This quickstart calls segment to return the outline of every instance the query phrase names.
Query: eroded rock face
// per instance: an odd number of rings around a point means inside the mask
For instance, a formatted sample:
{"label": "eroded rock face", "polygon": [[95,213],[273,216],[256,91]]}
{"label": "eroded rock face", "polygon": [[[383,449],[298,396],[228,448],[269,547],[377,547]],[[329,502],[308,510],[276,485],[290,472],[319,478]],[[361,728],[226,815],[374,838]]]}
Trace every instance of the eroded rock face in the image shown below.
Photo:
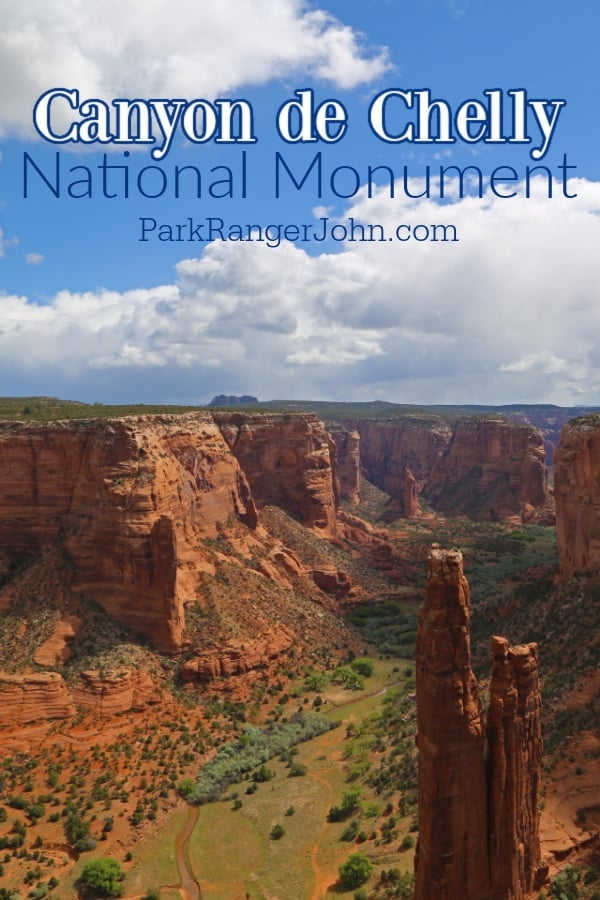
{"label": "eroded rock face", "polygon": [[155,686],[148,672],[125,668],[111,672],[101,672],[94,670],[88,670],[81,673],[78,681],[71,691],[74,702],[82,707],[91,709],[106,716],[143,709],[159,700]]}
{"label": "eroded rock face", "polygon": [[225,645],[196,657],[183,665],[181,672],[182,679],[187,682],[210,682],[219,677],[243,674],[252,670],[263,669],[295,645],[297,645],[297,636],[292,630],[281,625],[276,628],[269,629],[266,633],[251,641],[231,640]]}
{"label": "eroded rock face", "polygon": [[[421,609],[417,641],[417,742],[419,753],[419,838],[415,863],[415,900],[523,900],[543,882],[539,837],[539,803],[542,750],[541,705],[537,664],[537,644],[510,647],[504,637],[493,638],[493,665],[487,726],[484,735],[478,689],[470,664],[469,629],[469,591],[459,551],[444,551],[434,545],[429,557],[426,601]],[[487,738],[487,765],[484,759]]]}
{"label": "eroded rock face", "polygon": [[473,418],[458,423],[446,452],[437,460],[423,493],[436,509],[453,514],[469,514],[476,518],[501,519],[530,513],[530,509],[544,506],[547,496],[547,475],[543,437],[538,429],[509,422],[500,418]]}
{"label": "eroded rock face", "polygon": [[268,504],[279,506],[298,516],[305,525],[331,534],[335,532],[337,507],[339,503],[336,488],[336,475],[334,471],[335,446],[325,431],[323,424],[313,414],[298,414],[256,415],[236,413],[215,413],[214,418],[246,477],[258,508]]}
{"label": "eroded rock face", "polygon": [[68,644],[76,638],[81,628],[81,619],[74,615],[69,615],[58,621],[54,628],[52,635],[43,642],[34,653],[33,660],[38,666],[51,668],[65,663],[71,658],[71,650]]}
{"label": "eroded rock face", "polygon": [[555,457],[555,493],[557,540],[562,574],[570,578],[576,571],[597,570],[600,566],[600,416],[589,416],[571,423],[562,429],[559,445]]}
{"label": "eroded rock face", "polygon": [[101,673],[94,671],[83,672],[72,687],[68,686],[60,674],[52,672],[18,675],[0,674],[0,726],[11,726],[56,719],[66,719],[76,715],[78,705],[107,716],[141,709],[158,700],[156,688],[149,674],[145,671],[126,668],[115,672]]}
{"label": "eroded rock face", "polygon": [[408,416],[391,420],[351,420],[345,425],[359,432],[361,464],[368,479],[391,496],[398,508],[398,515],[407,517],[419,515],[419,497],[420,493],[436,510],[453,514],[466,514],[478,519],[502,519],[517,516],[530,521],[536,520],[536,511],[543,511],[544,521],[552,517],[552,511],[548,509],[548,490],[543,437],[538,429],[497,417],[474,417],[463,419],[452,425],[436,415],[418,417]]}
{"label": "eroded rock face", "polygon": [[537,643],[509,647],[508,640],[495,636],[492,643],[493,663],[487,724],[489,787],[489,821],[491,897],[495,900],[523,900],[538,886],[537,877],[540,870],[539,818],[540,782],[542,751],[541,698],[538,675]]}
{"label": "eroded rock face", "polygon": [[64,719],[74,715],[76,708],[62,676],[57,673],[46,673],[19,675],[11,675],[0,673],[0,725],[23,725],[38,720]]}
{"label": "eroded rock face", "polygon": [[429,556],[426,600],[420,612],[416,651],[417,743],[419,754],[419,836],[415,869],[415,900],[483,900],[489,895],[487,829],[486,784],[484,753],[485,738],[476,680],[470,665],[469,606],[469,586],[463,573],[462,554],[458,551],[444,551],[434,548]]}

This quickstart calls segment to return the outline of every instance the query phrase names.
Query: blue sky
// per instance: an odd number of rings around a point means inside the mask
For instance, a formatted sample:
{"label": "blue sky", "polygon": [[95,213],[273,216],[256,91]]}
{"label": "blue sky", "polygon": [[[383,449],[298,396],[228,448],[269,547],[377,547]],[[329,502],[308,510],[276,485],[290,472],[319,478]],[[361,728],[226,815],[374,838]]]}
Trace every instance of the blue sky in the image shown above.
{"label": "blue sky", "polygon": [[[600,15],[589,1],[506,3],[501,6],[478,0],[435,0],[302,3],[298,0],[222,0],[217,10],[184,0],[133,0],[85,6],[74,0],[31,0],[26,10],[0,0],[0,394],[48,394],[100,402],[207,402],[214,393],[253,393],[260,397],[441,402],[598,404],[600,395],[599,305],[600,187],[597,38]],[[244,98],[253,105],[255,145],[192,144],[179,131],[167,156],[156,164],[146,149],[93,145],[53,144],[34,134],[31,109],[40,95],[56,87],[76,88],[84,98]],[[540,132],[530,107],[525,125],[532,144],[383,142],[367,124],[371,100],[388,90],[426,90],[456,112],[467,99],[486,104],[485,91],[500,90],[506,112],[502,134],[511,137],[510,91],[526,90],[528,100],[563,100],[548,151],[540,163],[558,176],[566,153],[569,184],[535,182],[527,199],[523,180]],[[106,151],[108,166],[128,164],[131,179],[142,166],[160,165],[171,180],[175,166],[197,166],[204,176],[203,198],[141,197],[106,199],[96,179],[92,199],[68,197],[69,168],[96,173]],[[158,241],[156,234],[221,217],[225,224],[285,224],[319,234],[323,219],[341,235],[349,220],[375,225],[385,241],[291,240],[269,248],[264,241]],[[286,146],[275,128],[277,110],[296,90],[311,88],[317,104],[334,98],[347,109],[348,129],[340,142]],[[383,184],[366,197],[367,166],[388,166],[400,180],[406,167],[410,194],[421,193],[427,166],[435,177],[441,166],[478,167],[486,189],[483,197],[460,196],[450,180],[443,202],[434,176],[429,197],[406,197],[399,180],[393,199]],[[280,198],[275,195],[276,153],[298,174],[320,153],[325,186],[319,199],[312,175],[300,191],[284,181]],[[29,196],[24,198],[24,154],[50,179],[58,152],[63,181],[62,195],[56,199],[29,165]],[[229,166],[235,183],[231,200],[207,196],[214,166]],[[515,169],[511,197],[489,193],[489,175],[499,167]],[[390,130],[401,129],[415,117],[398,102],[388,104]],[[335,196],[328,179],[338,166],[337,194],[349,193],[354,170],[361,186],[354,196]],[[434,226],[445,226],[457,241],[430,241]],[[241,196],[241,151],[246,150],[246,196]],[[143,242],[141,219],[158,224]]]}

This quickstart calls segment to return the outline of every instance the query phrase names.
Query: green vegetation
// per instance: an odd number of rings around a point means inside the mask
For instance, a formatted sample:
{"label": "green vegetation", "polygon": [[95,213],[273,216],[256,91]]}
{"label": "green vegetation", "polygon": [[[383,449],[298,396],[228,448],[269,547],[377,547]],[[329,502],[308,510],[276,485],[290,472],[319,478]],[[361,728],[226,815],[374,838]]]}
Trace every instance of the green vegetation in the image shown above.
{"label": "green vegetation", "polygon": [[218,751],[217,755],[204,766],[199,773],[194,792],[188,794],[187,799],[193,803],[203,803],[216,800],[228,786],[240,780],[241,776],[260,766],[254,781],[267,780],[269,770],[264,767],[264,763],[301,742],[309,740],[333,727],[325,718],[314,712],[301,712],[295,714],[288,723],[274,724],[263,730],[251,725],[245,725],[242,737],[227,744]]}
{"label": "green vegetation", "polygon": [[110,857],[106,857],[89,862],[84,868],[79,880],[81,886],[88,888],[103,897],[117,897],[121,895],[122,891],[121,883],[125,875],[118,861]]}
{"label": "green vegetation", "polygon": [[350,667],[361,676],[368,678],[372,676],[374,671],[374,665],[373,660],[367,657],[362,658],[357,658],[351,661]]}
{"label": "green vegetation", "polygon": [[373,868],[371,861],[364,853],[357,852],[350,855],[347,861],[339,866],[339,880],[342,888],[349,890],[359,887],[365,883],[371,875]]}
{"label": "green vegetation", "polygon": [[354,608],[347,618],[359,629],[365,640],[377,647],[380,652],[388,657],[410,658],[414,656],[417,625],[417,615],[404,603],[397,601],[388,601],[378,604],[368,604]]}

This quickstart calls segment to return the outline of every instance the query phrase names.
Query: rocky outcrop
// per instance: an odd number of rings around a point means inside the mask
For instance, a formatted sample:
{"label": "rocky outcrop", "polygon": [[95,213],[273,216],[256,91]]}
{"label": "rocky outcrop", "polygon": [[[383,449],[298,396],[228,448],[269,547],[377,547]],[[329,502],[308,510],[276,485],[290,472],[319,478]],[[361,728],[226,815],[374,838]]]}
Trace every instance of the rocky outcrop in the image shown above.
{"label": "rocky outcrop", "polygon": [[352,589],[353,583],[347,573],[337,569],[333,566],[314,568],[310,570],[310,574],[314,582],[324,593],[340,598],[348,595]]}
{"label": "rocky outcrop", "polygon": [[265,668],[289,650],[292,646],[297,645],[297,637],[292,630],[281,625],[276,628],[269,629],[266,633],[251,641],[231,640],[225,645],[198,656],[185,663],[181,670],[182,680],[186,682],[210,682],[218,678],[244,674],[250,671]]}
{"label": "rocky outcrop", "polygon": [[493,664],[487,725],[489,785],[489,823],[491,900],[524,900],[531,891],[540,887],[539,877],[541,873],[539,833],[539,810],[542,749],[541,698],[539,685],[536,643],[510,647],[506,639],[497,636],[492,641]]}
{"label": "rocky outcrop", "polygon": [[337,452],[337,474],[339,479],[341,499],[353,505],[357,505],[360,500],[361,470],[360,439],[359,431],[342,429],[333,425],[327,424],[328,431],[336,446]]}
{"label": "rocky outcrop", "polygon": [[547,473],[542,435],[537,429],[509,422],[501,418],[486,417],[463,420],[456,425],[451,442],[434,466],[423,492],[434,508],[452,515],[466,514],[478,519],[501,519],[530,513],[530,509],[544,506],[547,496]]}
{"label": "rocky outcrop", "polygon": [[127,668],[109,672],[102,672],[91,670],[81,672],[78,680],[71,692],[74,702],[80,706],[87,708],[106,716],[141,710],[150,705],[158,702],[157,690],[151,676],[145,671]]}
{"label": "rocky outcrop", "polygon": [[0,674],[0,725],[18,726],[41,720],[65,719],[75,714],[76,709],[63,677],[57,673],[47,673],[16,675]]}
{"label": "rocky outcrop", "polygon": [[469,623],[469,591],[459,551],[444,551],[434,545],[429,557],[426,599],[420,613],[417,641],[417,743],[419,754],[419,838],[415,863],[415,900],[525,900],[538,885],[541,874],[538,809],[542,751],[541,728],[541,699],[538,680],[536,644],[510,648],[505,638],[493,638],[493,666],[488,717],[485,735],[477,686],[470,664]]}
{"label": "rocky outcrop", "polygon": [[574,421],[563,428],[555,458],[554,490],[555,494],[557,539],[562,574],[569,578],[577,571],[596,570],[600,569],[600,415],[591,415]]}
{"label": "rocky outcrop", "polygon": [[282,507],[288,512],[298,516],[306,526],[331,534],[335,532],[337,508],[339,504],[336,488],[336,477],[334,469],[335,446],[325,431],[323,424],[313,414],[276,414],[214,413],[214,418],[249,483],[254,500],[259,508],[269,504]]}
{"label": "rocky outcrop", "polygon": [[36,650],[33,657],[34,662],[39,666],[51,668],[65,663],[70,659],[72,652],[69,645],[77,636],[81,628],[82,622],[78,616],[70,615],[57,622],[51,635]]}
{"label": "rocky outcrop", "polygon": [[420,612],[416,650],[417,741],[419,756],[419,835],[415,869],[415,900],[485,900],[489,895],[486,784],[484,753],[485,737],[476,680],[470,665],[469,606],[469,586],[463,573],[462,554],[457,551],[444,551],[434,548],[429,556],[426,600]]}
{"label": "rocky outcrop", "polygon": [[72,686],[68,686],[60,674],[52,672],[18,675],[0,674],[0,726],[12,726],[56,719],[67,719],[76,714],[78,706],[89,708],[105,716],[141,709],[158,700],[156,688],[150,676],[144,670],[124,669],[114,672],[102,673],[95,671],[83,671]]}

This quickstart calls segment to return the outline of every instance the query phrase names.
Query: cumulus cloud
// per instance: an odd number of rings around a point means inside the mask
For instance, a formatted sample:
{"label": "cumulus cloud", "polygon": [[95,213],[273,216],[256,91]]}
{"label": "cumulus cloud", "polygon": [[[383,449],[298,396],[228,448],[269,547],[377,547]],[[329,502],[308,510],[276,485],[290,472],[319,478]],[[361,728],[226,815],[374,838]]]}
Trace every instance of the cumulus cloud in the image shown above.
{"label": "cumulus cloud", "polygon": [[212,98],[238,89],[243,85],[258,85],[275,78],[301,73],[328,80],[339,87],[350,88],[375,79],[390,67],[386,49],[365,47],[362,36],[329,14],[300,0],[222,0],[218,3],[193,3],[189,0],[127,0],[105,0],[101,4],[67,0],[30,0],[25,4],[0,0],[0,107],[3,117],[0,123],[0,133],[12,130],[30,134],[32,105],[40,94],[52,87],[78,87],[83,97],[115,97]]}
{"label": "cumulus cloud", "polygon": [[429,200],[391,200],[380,191],[371,201],[361,195],[346,214],[393,229],[399,224],[454,224],[460,242],[347,243],[341,251],[312,256],[288,242],[275,249],[260,243],[212,243],[200,258],[180,260],[172,284],[124,292],[100,291],[77,294],[64,289],[43,306],[19,296],[0,297],[0,378],[38,378],[40,385],[72,383],[78,396],[87,390],[89,399],[205,400],[217,392],[248,392],[263,397],[362,399],[382,398],[410,402],[516,402],[597,403],[600,380],[599,330],[600,236],[600,183],[581,180],[570,185],[577,198],[465,198],[442,204]]}

